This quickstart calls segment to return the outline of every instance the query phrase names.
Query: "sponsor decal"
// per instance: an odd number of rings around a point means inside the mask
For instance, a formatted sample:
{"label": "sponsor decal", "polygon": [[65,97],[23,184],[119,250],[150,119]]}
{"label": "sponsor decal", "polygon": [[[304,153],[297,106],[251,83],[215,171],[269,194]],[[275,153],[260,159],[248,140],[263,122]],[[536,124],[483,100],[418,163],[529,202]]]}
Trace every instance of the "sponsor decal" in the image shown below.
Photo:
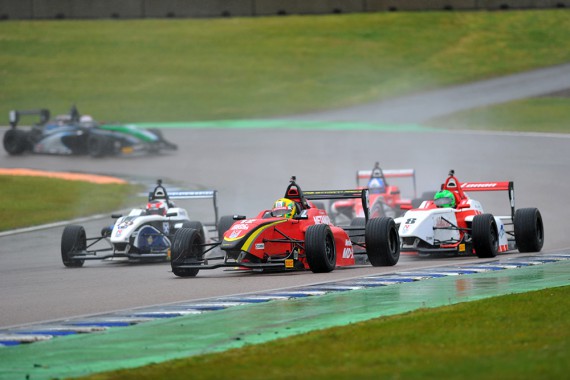
{"label": "sponsor decal", "polygon": [[345,247],[343,250],[342,257],[345,258],[353,258],[354,254],[352,243],[350,239],[346,239],[345,242]]}
{"label": "sponsor decal", "polygon": [[120,229],[118,229],[115,235],[116,237],[120,237],[122,233],[122,230]]}
{"label": "sponsor decal", "polygon": [[499,233],[499,237],[502,238],[505,234],[505,230],[504,225],[501,225]]}
{"label": "sponsor decal", "polygon": [[407,220],[406,218],[405,224],[414,224],[416,222],[416,218],[408,218]]}
{"label": "sponsor decal", "polygon": [[229,229],[232,230],[248,230],[250,226],[251,225],[245,224],[235,224]]}
{"label": "sponsor decal", "polygon": [[406,233],[409,229],[411,226],[408,224],[407,224],[403,226],[403,232]]}
{"label": "sponsor decal", "polygon": [[326,215],[319,215],[313,217],[315,224],[330,224],[330,218]]}
{"label": "sponsor decal", "polygon": [[461,186],[461,188],[467,189],[472,188],[492,188],[497,186],[497,183],[462,183]]}
{"label": "sponsor decal", "polygon": [[285,267],[290,269],[293,268],[294,268],[294,260],[292,259],[286,259],[285,262]]}
{"label": "sponsor decal", "polygon": [[460,244],[459,247],[459,252],[465,252],[466,246],[465,248],[465,244]]}
{"label": "sponsor decal", "polygon": [[264,243],[259,243],[255,244],[255,249],[262,250],[264,249]]}
{"label": "sponsor decal", "polygon": [[230,235],[229,237],[232,238],[236,238],[240,235],[241,231],[239,230],[235,230],[237,231],[233,231]]}
{"label": "sponsor decal", "polygon": [[169,222],[163,222],[163,233],[167,235],[170,233],[170,226]]}
{"label": "sponsor decal", "polygon": [[437,218],[436,218],[434,227],[439,228],[443,228],[450,227],[451,225],[450,223],[445,220],[444,219],[443,217],[439,217]]}

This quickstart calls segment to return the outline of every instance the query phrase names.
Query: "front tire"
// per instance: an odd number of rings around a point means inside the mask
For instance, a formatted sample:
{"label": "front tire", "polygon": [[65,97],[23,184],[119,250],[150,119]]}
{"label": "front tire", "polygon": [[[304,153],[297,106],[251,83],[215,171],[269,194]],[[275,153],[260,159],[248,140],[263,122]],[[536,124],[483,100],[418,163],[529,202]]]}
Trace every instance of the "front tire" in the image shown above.
{"label": "front tire", "polygon": [[531,252],[540,252],[544,243],[544,229],[541,214],[537,208],[523,208],[515,211],[514,222],[514,227],[515,239],[518,250],[522,253]]}
{"label": "front tire", "polygon": [[171,254],[171,267],[174,274],[179,277],[194,277],[198,274],[199,270],[198,268],[181,268],[178,266],[185,264],[197,264],[202,260],[203,254],[203,250],[204,238],[201,231],[193,228],[185,228],[183,227],[176,231],[173,240]]}
{"label": "front tire", "polygon": [[400,253],[400,240],[397,228],[393,219],[388,217],[370,219],[366,225],[365,234],[366,250],[370,263],[374,266],[393,266],[399,261]]}
{"label": "front tire", "polygon": [[3,145],[5,150],[11,155],[19,155],[23,153],[30,148],[28,136],[28,132],[20,130],[14,129],[8,129],[4,135],[3,140]]}
{"label": "front tire", "polygon": [[84,263],[84,259],[72,259],[71,257],[75,254],[86,250],[86,234],[84,228],[78,225],[69,225],[64,228],[61,241],[61,255],[63,264],[67,267],[82,267]]}
{"label": "front tire", "polygon": [[336,249],[333,234],[328,224],[316,224],[308,227],[305,234],[305,254],[310,269],[315,273],[325,273],[333,271],[336,266]]}
{"label": "front tire", "polygon": [[473,247],[476,253],[479,258],[491,258],[496,256],[498,252],[499,240],[496,222],[492,214],[480,214],[473,217],[472,228],[472,233]]}

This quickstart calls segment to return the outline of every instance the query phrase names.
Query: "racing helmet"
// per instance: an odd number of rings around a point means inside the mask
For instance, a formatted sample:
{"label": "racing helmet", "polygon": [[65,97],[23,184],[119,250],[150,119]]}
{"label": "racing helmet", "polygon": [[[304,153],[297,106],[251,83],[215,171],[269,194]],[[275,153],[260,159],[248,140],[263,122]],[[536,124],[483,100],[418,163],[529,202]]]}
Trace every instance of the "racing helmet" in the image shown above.
{"label": "racing helmet", "polygon": [[166,212],[168,208],[166,201],[160,200],[154,200],[149,202],[148,202],[146,207],[147,213],[147,214],[152,215],[162,215],[162,216],[166,215]]}
{"label": "racing helmet", "polygon": [[384,183],[383,179],[381,178],[371,178],[368,184],[368,188],[370,193],[373,194],[380,194],[385,192]]}
{"label": "racing helmet", "polygon": [[296,207],[295,202],[289,199],[285,198],[279,198],[274,204],[272,210],[272,216],[277,217],[291,218],[296,212]]}
{"label": "racing helmet", "polygon": [[456,204],[455,197],[451,191],[447,190],[444,190],[437,192],[434,197],[434,202],[437,207],[447,208],[451,208],[455,207]]}

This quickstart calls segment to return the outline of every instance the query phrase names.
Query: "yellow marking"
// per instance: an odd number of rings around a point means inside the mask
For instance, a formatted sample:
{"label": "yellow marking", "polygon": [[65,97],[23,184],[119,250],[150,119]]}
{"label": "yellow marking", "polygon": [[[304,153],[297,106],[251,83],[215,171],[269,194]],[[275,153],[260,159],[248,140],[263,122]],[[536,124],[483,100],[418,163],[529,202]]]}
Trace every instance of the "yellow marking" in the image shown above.
{"label": "yellow marking", "polygon": [[285,267],[288,268],[294,268],[294,260],[292,259],[286,259],[285,262]]}
{"label": "yellow marking", "polygon": [[243,245],[241,249],[244,251],[249,252],[249,248],[261,233],[268,228],[287,221],[287,219],[283,219],[269,224],[260,228],[257,229],[246,241]]}
{"label": "yellow marking", "polygon": [[459,246],[459,250],[460,252],[464,252],[466,248],[465,249],[465,244],[460,244]]}

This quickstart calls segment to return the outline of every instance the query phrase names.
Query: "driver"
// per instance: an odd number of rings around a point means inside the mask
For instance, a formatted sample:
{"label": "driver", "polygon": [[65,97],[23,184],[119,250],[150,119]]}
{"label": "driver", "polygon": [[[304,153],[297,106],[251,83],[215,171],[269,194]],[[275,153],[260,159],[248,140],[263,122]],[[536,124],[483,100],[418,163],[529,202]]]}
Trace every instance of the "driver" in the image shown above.
{"label": "driver", "polygon": [[384,182],[382,178],[377,177],[375,178],[371,178],[368,184],[369,192],[372,194],[381,194],[385,192]]}
{"label": "driver", "polygon": [[294,216],[296,211],[296,207],[295,202],[289,199],[285,198],[279,198],[274,204],[272,210],[272,216],[277,217],[290,218]]}
{"label": "driver", "polygon": [[456,204],[455,197],[451,191],[447,190],[444,190],[437,192],[434,197],[434,202],[437,207],[446,208],[451,208],[455,207]]}
{"label": "driver", "polygon": [[166,212],[168,208],[166,201],[160,200],[155,200],[148,202],[146,208],[148,216],[149,215],[162,215],[162,216],[166,215]]}

